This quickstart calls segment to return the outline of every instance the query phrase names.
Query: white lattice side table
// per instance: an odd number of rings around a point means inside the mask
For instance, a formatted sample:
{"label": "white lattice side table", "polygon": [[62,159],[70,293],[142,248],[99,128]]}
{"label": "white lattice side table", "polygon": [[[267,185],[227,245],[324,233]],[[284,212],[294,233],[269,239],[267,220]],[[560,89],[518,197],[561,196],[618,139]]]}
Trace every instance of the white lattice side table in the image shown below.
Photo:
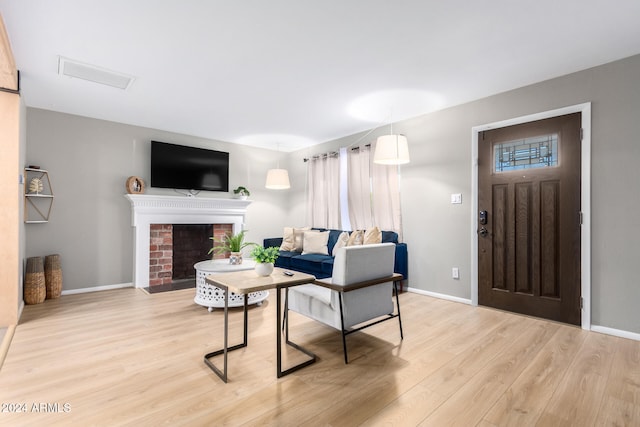
{"label": "white lattice side table", "polygon": [[[196,272],[196,294],[194,300],[195,303],[207,307],[210,312],[215,308],[224,308],[225,292],[219,288],[206,283],[205,276],[212,274],[222,274],[228,272],[246,270],[251,270],[255,268],[255,261],[245,259],[241,264],[231,265],[228,259],[218,259],[214,260],[202,261],[194,265]],[[261,305],[264,300],[269,296],[269,290],[254,292],[248,294],[248,304],[254,304]],[[231,292],[229,296],[229,307],[241,307],[244,303],[244,296]]]}

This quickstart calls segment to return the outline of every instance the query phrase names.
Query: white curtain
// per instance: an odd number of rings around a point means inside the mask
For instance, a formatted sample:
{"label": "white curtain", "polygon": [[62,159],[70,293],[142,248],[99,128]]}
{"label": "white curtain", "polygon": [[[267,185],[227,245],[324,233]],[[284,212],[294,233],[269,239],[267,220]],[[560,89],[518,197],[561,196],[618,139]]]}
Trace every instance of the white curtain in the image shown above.
{"label": "white curtain", "polygon": [[361,230],[377,226],[382,230],[395,231],[402,242],[402,231],[400,198],[399,175],[398,166],[390,165],[381,165],[373,163],[373,152],[375,145],[363,146],[348,151],[348,179],[349,215],[353,230]]}
{"label": "white curtain", "polygon": [[307,216],[307,224],[313,227],[318,227],[336,229],[341,229],[340,218],[340,162],[337,153],[327,154],[329,155],[318,156],[310,159],[308,166],[308,181]]}
{"label": "white curtain", "polygon": [[371,199],[371,194],[370,161],[371,155],[369,146],[362,146],[353,148],[348,150],[348,189],[347,189],[349,208],[349,216],[352,230],[363,230],[373,227],[374,223]]}

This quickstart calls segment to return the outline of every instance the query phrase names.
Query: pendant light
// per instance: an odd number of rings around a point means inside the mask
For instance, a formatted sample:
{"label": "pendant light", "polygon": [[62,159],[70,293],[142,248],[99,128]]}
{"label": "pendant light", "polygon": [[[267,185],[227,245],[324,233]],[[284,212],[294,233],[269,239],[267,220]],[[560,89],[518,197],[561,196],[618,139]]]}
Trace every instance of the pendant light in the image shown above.
{"label": "pendant light", "polygon": [[378,137],[375,149],[373,162],[377,164],[390,165],[396,165],[405,164],[410,162],[408,147],[408,142],[406,136],[399,134],[393,134],[393,126],[391,122],[391,134]]}
{"label": "pendant light", "polygon": [[[288,189],[290,188],[290,182],[287,170],[279,168],[279,159],[278,159],[277,168],[268,170],[266,179],[265,188],[277,190]],[[279,158],[279,145],[278,147],[278,156]]]}

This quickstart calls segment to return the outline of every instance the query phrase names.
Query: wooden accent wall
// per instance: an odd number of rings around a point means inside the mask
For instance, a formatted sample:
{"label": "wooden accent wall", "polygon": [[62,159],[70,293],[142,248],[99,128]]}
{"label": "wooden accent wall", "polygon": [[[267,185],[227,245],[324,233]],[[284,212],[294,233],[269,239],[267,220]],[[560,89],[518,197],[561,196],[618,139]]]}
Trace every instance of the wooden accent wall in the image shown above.
{"label": "wooden accent wall", "polygon": [[1,15],[0,16],[0,87],[15,90],[18,88],[18,81],[16,65],[11,48],[8,35]]}
{"label": "wooden accent wall", "polygon": [[[20,173],[19,157],[20,147],[20,102],[19,95],[6,92],[0,92],[0,141],[0,201],[0,234],[2,241],[0,248],[0,327],[17,324],[21,299],[19,281],[21,264],[19,258],[19,238],[21,190],[18,180]],[[15,64],[2,18],[0,17],[0,86],[12,89],[17,88],[17,79],[12,81],[11,77],[15,72]]]}

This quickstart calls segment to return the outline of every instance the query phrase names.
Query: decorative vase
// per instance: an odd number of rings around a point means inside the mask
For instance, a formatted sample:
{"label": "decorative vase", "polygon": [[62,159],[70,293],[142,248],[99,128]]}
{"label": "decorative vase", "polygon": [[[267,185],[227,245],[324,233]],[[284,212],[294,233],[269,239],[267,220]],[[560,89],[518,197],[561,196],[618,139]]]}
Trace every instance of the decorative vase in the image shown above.
{"label": "decorative vase", "polygon": [[272,263],[256,263],[255,269],[256,273],[260,276],[270,276],[274,269],[274,264]]}
{"label": "decorative vase", "polygon": [[229,261],[231,265],[237,265],[242,264],[243,259],[242,254],[241,252],[231,252],[230,255]]}

